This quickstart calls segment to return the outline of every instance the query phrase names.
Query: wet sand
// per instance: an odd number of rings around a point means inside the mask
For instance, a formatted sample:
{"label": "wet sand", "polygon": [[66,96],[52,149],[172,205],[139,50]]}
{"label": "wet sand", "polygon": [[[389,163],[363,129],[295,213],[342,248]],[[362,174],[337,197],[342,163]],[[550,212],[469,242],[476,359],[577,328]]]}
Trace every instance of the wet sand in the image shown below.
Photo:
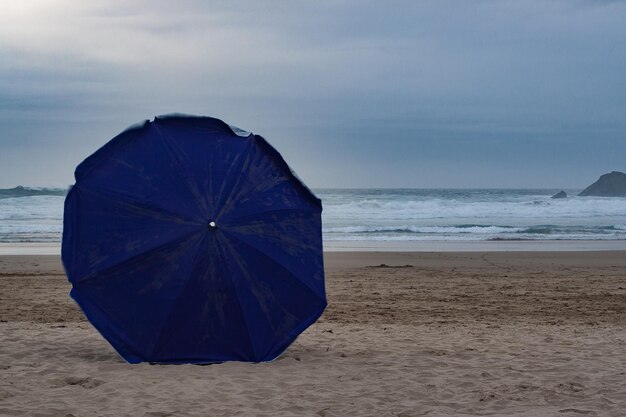
{"label": "wet sand", "polygon": [[127,365],[86,321],[67,294],[70,289],[57,256],[0,256],[0,415],[82,416],[99,415],[122,416],[214,415],[311,416],[458,416],[481,415],[512,416],[626,416],[626,251],[594,252],[462,252],[454,253],[338,252],[326,254],[328,308],[322,318],[308,330],[275,362],[259,364],[231,363],[206,366]]}

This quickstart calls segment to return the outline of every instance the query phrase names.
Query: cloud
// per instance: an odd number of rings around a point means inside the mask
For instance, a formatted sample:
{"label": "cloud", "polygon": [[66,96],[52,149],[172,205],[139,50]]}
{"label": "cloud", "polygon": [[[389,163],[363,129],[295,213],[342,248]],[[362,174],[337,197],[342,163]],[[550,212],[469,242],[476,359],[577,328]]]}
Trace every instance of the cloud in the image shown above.
{"label": "cloud", "polygon": [[[536,157],[537,151],[554,152],[556,144],[588,152],[584,141],[601,141],[607,149],[592,151],[599,165],[613,165],[626,127],[626,54],[625,3],[576,1],[438,1],[381,3],[357,1],[283,2],[271,3],[247,1],[220,2],[110,1],[31,0],[0,5],[0,142],[6,158],[25,158],[28,145],[49,146],[50,178],[63,183],[71,182],[71,167],[114,134],[142,118],[174,111],[213,115],[265,135],[279,147],[305,179],[316,185],[381,185],[424,186],[432,184],[411,174],[415,162],[432,170],[473,169],[477,162],[461,158],[482,149],[481,170],[466,181],[479,187],[502,167],[497,155],[489,152],[494,146],[512,158],[510,166],[528,167],[523,158],[534,156],[533,168],[545,176],[556,162]],[[5,185],[23,182],[38,183],[38,177],[18,167],[2,174]],[[566,170],[577,164],[582,156],[563,153],[557,164]],[[316,167],[331,154],[333,163],[322,174]],[[518,176],[503,177],[501,182],[521,183]],[[435,184],[455,186],[454,177]]]}

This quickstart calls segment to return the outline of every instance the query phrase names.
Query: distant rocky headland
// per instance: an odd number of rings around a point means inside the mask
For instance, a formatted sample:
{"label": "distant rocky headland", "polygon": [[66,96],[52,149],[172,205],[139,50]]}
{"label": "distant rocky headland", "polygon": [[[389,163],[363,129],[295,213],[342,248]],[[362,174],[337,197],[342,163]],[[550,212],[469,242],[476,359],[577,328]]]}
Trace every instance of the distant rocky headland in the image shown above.
{"label": "distant rocky headland", "polygon": [[615,171],[603,175],[594,183],[589,186],[580,193],[579,196],[591,196],[614,197],[626,197],[626,174],[622,172]]}
{"label": "distant rocky headland", "polygon": [[57,188],[39,188],[25,187],[20,185],[16,187],[7,189],[0,189],[0,199],[7,198],[29,197],[32,196],[45,196],[49,195],[58,196],[65,196],[67,193],[67,189]]}

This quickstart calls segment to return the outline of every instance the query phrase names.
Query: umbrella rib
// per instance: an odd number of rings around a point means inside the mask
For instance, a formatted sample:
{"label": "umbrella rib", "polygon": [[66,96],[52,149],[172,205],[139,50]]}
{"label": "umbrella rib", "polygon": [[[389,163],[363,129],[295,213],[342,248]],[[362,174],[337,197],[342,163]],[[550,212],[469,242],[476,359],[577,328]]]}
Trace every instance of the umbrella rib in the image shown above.
{"label": "umbrella rib", "polygon": [[324,307],[308,316],[297,326],[280,341],[282,342],[275,345],[280,347],[271,351],[271,360],[275,359],[288,349],[291,344],[298,336],[303,331],[315,322],[323,313],[328,303],[324,302]]}
{"label": "umbrella rib", "polygon": [[[170,318],[161,328],[157,336],[154,340],[153,346],[149,354],[151,357],[160,342],[164,333],[165,329],[170,327],[171,318],[173,313],[180,302],[182,296],[187,289],[191,281],[193,281],[195,276],[193,273],[198,263],[200,258],[197,254],[203,246],[199,245],[196,249],[196,256],[191,257],[194,259],[192,267],[190,269],[190,276],[182,289],[178,294],[170,310]],[[203,234],[202,240],[206,240],[206,234]]]}
{"label": "umbrella rib", "polygon": [[111,270],[126,264],[132,261],[135,261],[145,255],[156,250],[161,249],[170,245],[177,244],[182,242],[186,240],[191,236],[205,231],[203,230],[195,230],[186,233],[179,237],[175,239],[169,240],[158,245],[138,253],[128,258],[122,260],[114,264],[108,266],[102,270],[89,274],[82,279],[73,282],[74,285],[81,285],[86,282],[91,280],[98,276]]}
{"label": "umbrella rib", "polygon": [[302,285],[312,292],[316,297],[320,297],[317,291],[308,284],[304,282],[295,274],[284,265],[254,245],[242,239],[238,236],[226,230],[222,229],[223,232],[227,234],[234,239],[253,249],[255,251],[278,266],[283,269],[290,275],[294,278]]}
{"label": "umbrella rib", "polygon": [[[279,186],[285,183],[288,183],[293,185],[294,178],[293,173],[290,173],[291,177],[286,177],[278,181],[277,181],[272,185],[266,188],[259,192],[267,193]],[[260,182],[247,192],[247,197],[253,196],[253,194],[258,192],[260,187],[262,183]],[[295,180],[299,181],[296,177]]]}
{"label": "umbrella rib", "polygon": [[217,208],[217,213],[215,214],[215,218],[218,219],[222,213],[223,209],[230,200],[232,196],[240,181],[243,174],[244,168],[252,152],[251,151],[254,146],[254,137],[252,134],[249,139],[245,153],[239,165],[239,173],[237,178],[233,184],[227,196],[223,203],[221,203],[221,197],[222,191],[220,191],[220,196],[215,200],[219,206]]}
{"label": "umbrella rib", "polygon": [[[125,200],[133,207],[148,209],[152,212],[162,212],[168,215],[172,219],[182,220],[184,222],[190,224],[202,224],[201,221],[188,218],[185,216],[159,206],[151,204],[147,204],[128,195],[117,191],[91,185],[88,190],[81,186],[78,187],[79,192],[85,194],[91,194],[110,201],[114,201],[118,203],[122,202]],[[152,216],[145,216],[147,217],[156,218]]]}
{"label": "umbrella rib", "polygon": [[[87,298],[91,304],[97,309],[99,314],[103,316],[118,329],[123,327],[116,318],[110,315],[108,311],[101,306],[98,299],[82,293],[77,295],[80,289],[75,287],[69,295],[74,299],[90,322],[91,322],[90,315],[87,314],[87,309],[85,309],[83,305],[78,299],[79,297],[83,302]],[[133,354],[138,357],[144,357],[141,353],[141,349],[138,349],[134,342],[131,341],[120,333],[116,331],[101,331],[100,327],[92,323],[102,335],[114,348],[122,357],[124,357],[115,345],[111,342],[110,338],[113,333],[124,344],[128,351],[132,351]],[[72,295],[73,290],[77,292]]]}
{"label": "umbrella rib", "polygon": [[[164,132],[156,123],[152,123],[159,135],[163,140],[163,145],[166,152],[177,166],[181,172],[186,172],[189,176],[181,178],[187,183],[189,189],[199,202],[201,202],[207,214],[208,209],[202,196],[197,187],[197,184],[191,179],[192,175],[189,171],[187,165],[183,164],[176,154],[176,150],[180,154],[187,156],[181,148],[176,145],[176,141],[166,132]],[[175,170],[173,171],[177,172],[179,171]]]}
{"label": "umbrella rib", "polygon": [[[249,199],[259,188],[260,187],[260,183],[259,183],[250,190],[248,190],[247,195]],[[268,192],[275,188],[279,185],[285,181],[279,181],[277,182],[276,182],[272,185],[261,192]],[[229,201],[231,197],[232,196],[229,196]],[[234,194],[234,190],[233,192],[230,194]],[[233,189],[235,188],[234,186]]]}
{"label": "umbrella rib", "polygon": [[308,195],[309,199],[315,200],[315,204],[321,206],[321,200],[317,198],[311,190],[307,187],[286,162],[280,153],[270,144],[263,137],[259,136],[259,148],[266,151],[266,155],[275,161],[282,169],[286,171],[291,178],[295,181],[296,188],[300,188],[302,190]]}
{"label": "umbrella rib", "polygon": [[310,213],[314,212],[314,209],[302,207],[292,208],[273,209],[262,211],[252,213],[238,216],[224,219],[221,224],[228,224],[235,220],[238,220],[246,218],[253,217],[258,215],[271,213],[282,212],[292,212],[296,213],[299,212],[306,213]]}
{"label": "umbrella rib", "polygon": [[[249,324],[245,313],[241,304],[239,291],[236,285],[232,284],[232,278],[229,282],[237,295],[236,300],[240,310],[246,328],[248,339],[249,344],[253,354],[255,361],[257,358],[257,353],[254,345],[252,341]],[[219,251],[223,262],[232,275],[234,275],[230,267],[228,262],[226,262],[226,257],[224,252],[224,248],[220,245],[218,245],[218,253]],[[219,239],[224,242],[230,247],[230,243],[225,239]],[[232,249],[230,253],[233,253]]]}

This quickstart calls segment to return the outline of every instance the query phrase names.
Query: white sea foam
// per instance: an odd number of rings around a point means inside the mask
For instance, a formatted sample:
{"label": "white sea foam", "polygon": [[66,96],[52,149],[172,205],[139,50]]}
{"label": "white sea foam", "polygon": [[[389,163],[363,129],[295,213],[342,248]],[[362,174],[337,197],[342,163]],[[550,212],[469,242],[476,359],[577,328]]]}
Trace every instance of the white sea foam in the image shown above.
{"label": "white sea foam", "polygon": [[524,228],[507,227],[497,226],[414,226],[410,225],[388,226],[350,226],[328,227],[324,230],[329,233],[411,233],[434,234],[483,234],[512,233],[519,232],[525,230]]}
{"label": "white sea foam", "polygon": [[60,242],[62,230],[63,206],[64,197],[51,195],[29,196],[5,198],[0,199],[0,242]]}
{"label": "white sea foam", "polygon": [[338,218],[350,218],[356,215],[369,218],[402,219],[472,218],[488,219],[497,218],[577,218],[589,216],[598,217],[624,216],[626,212],[626,198],[620,198],[612,199],[604,198],[575,197],[565,201],[561,200],[543,201],[539,205],[538,200],[528,201],[468,201],[435,199],[422,201],[415,200],[399,201],[385,201],[375,200],[351,201],[346,203],[334,204],[330,200],[325,200],[324,211]]}
{"label": "white sea foam", "polygon": [[[492,240],[626,240],[626,198],[605,198],[577,197],[555,200],[549,198],[557,190],[531,191],[519,190],[315,190],[323,202],[323,231],[325,240],[336,241],[340,240],[405,241],[439,240],[443,241]],[[0,242],[61,242],[64,193],[58,190],[42,190],[46,195],[32,195],[33,189],[5,190],[0,199]],[[576,191],[568,190],[568,194],[575,195]]]}
{"label": "white sea foam", "polygon": [[626,239],[626,198],[606,198],[572,197],[561,200],[549,199],[554,190],[537,191],[511,190],[321,190],[319,194],[324,204],[324,235],[326,240],[541,240],[546,239],[605,240]]}

